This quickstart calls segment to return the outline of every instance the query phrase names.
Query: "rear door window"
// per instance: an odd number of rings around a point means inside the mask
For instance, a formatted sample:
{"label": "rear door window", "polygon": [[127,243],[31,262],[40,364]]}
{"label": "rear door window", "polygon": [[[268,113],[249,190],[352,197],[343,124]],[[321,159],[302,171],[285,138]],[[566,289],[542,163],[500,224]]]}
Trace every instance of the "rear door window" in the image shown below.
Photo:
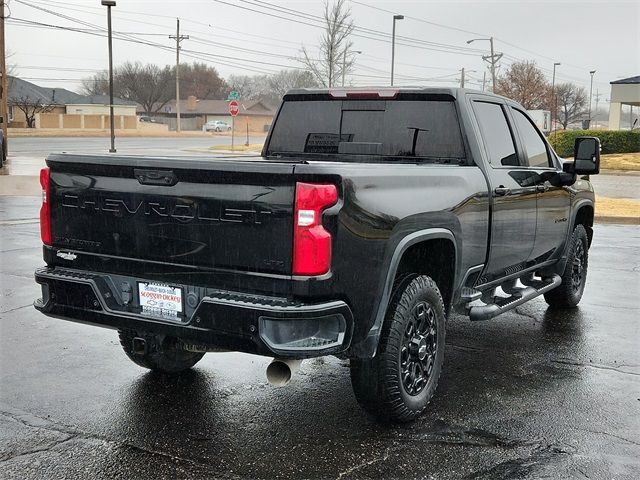
{"label": "rear door window", "polygon": [[526,152],[527,165],[533,168],[548,168],[552,166],[550,156],[546,144],[538,130],[534,126],[532,122],[524,113],[517,109],[511,108],[516,126]]}
{"label": "rear door window", "polygon": [[489,159],[489,163],[494,167],[509,166],[519,166],[519,160],[517,155],[513,137],[503,110],[501,105],[493,103],[477,101],[473,103],[473,107]]}

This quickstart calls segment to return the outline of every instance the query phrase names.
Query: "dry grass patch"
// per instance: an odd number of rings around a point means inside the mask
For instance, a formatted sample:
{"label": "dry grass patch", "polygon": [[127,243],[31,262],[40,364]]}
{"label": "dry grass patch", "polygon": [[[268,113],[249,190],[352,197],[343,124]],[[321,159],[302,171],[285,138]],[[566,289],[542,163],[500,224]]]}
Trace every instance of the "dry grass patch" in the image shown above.
{"label": "dry grass patch", "polygon": [[609,197],[596,197],[595,214],[596,217],[623,217],[640,219],[640,200],[610,198]]}
{"label": "dry grass patch", "polygon": [[601,168],[611,170],[636,170],[640,171],[640,152],[636,153],[610,154],[601,156]]}
{"label": "dry grass patch", "polygon": [[244,152],[251,152],[260,153],[264,144],[248,144],[250,145],[241,144],[239,145],[234,145],[233,149],[230,145],[216,145],[208,148],[209,150],[216,151],[223,151]]}

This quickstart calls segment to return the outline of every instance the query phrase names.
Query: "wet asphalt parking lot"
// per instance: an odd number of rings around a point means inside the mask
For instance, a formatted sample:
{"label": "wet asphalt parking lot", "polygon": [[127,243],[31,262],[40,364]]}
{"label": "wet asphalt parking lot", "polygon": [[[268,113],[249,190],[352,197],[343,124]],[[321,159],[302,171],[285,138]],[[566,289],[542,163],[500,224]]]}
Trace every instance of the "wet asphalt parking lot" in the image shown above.
{"label": "wet asphalt parking lot", "polygon": [[174,378],[146,372],[125,358],[114,331],[46,318],[30,306],[40,292],[31,274],[42,262],[37,218],[37,197],[0,197],[0,479],[59,478],[315,478],[344,479],[377,478],[640,478],[640,226],[597,225],[591,250],[587,289],[579,309],[553,312],[540,298],[494,320],[474,324],[456,315],[449,320],[444,371],[436,395],[426,413],[415,424],[400,426],[379,425],[360,410],[352,393],[347,362],[332,358],[306,361],[289,386],[279,390],[266,384],[264,371],[270,359],[234,353],[208,354],[192,371]]}

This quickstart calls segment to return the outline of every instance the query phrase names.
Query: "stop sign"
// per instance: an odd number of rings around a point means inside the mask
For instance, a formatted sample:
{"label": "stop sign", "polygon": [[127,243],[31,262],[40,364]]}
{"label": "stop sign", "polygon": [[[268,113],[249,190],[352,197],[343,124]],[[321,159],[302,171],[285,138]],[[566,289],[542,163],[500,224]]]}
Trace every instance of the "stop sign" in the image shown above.
{"label": "stop sign", "polygon": [[234,117],[238,115],[239,111],[239,105],[237,101],[233,100],[234,101],[229,102],[229,111],[230,115]]}

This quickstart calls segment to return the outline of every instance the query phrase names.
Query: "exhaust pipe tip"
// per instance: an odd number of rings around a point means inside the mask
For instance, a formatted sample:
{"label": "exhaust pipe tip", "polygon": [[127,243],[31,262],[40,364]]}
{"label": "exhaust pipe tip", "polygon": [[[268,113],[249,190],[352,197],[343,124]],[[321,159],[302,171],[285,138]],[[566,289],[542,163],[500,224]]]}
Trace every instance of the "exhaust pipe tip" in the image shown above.
{"label": "exhaust pipe tip", "polygon": [[294,373],[298,370],[302,360],[274,359],[268,366],[266,370],[266,375],[268,383],[276,387],[283,387],[289,384]]}

